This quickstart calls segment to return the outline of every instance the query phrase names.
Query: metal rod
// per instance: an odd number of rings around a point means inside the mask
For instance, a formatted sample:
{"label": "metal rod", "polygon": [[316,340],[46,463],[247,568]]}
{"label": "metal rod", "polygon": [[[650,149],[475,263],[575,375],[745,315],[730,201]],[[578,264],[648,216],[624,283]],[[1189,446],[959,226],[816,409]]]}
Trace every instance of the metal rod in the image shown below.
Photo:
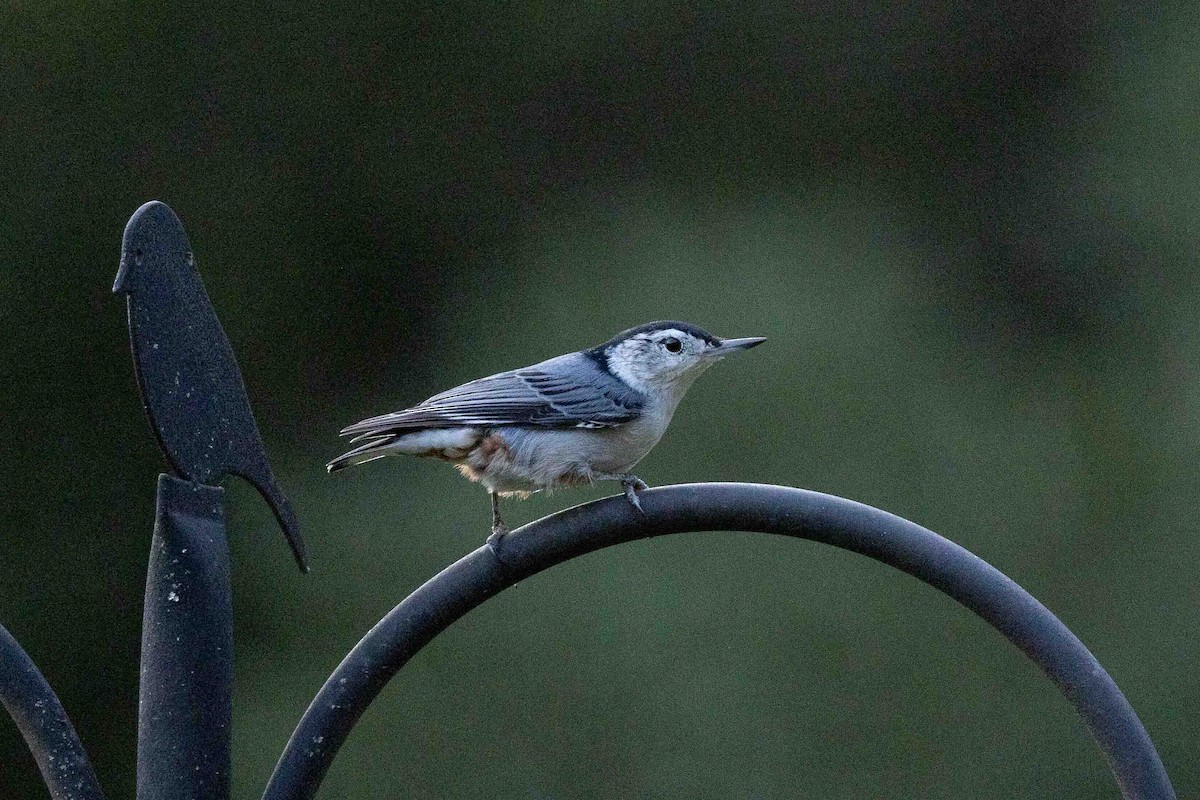
{"label": "metal rod", "polygon": [[1174,800],[1175,794],[1159,756],[1134,710],[1094,656],[1056,617],[1025,590],[974,554],[918,525],[873,507],[815,492],[777,486],[714,483],[663,487],[640,492],[644,519],[621,496],[588,503],[536,521],[470,553],[422,585],[381,620],[343,660],[307,709],[280,759],[264,794],[264,800],[305,800],[312,798],[337,752],[365,709],[400,668],[443,629],[498,592],[536,573],[577,556],[616,544],[672,533],[717,530],[736,530],[781,534],[829,544],[865,555],[897,568],[942,591],[986,620],[1035,662],[1076,708],[1109,764],[1123,797],[1129,800]]}
{"label": "metal rod", "polygon": [[53,800],[104,800],[98,781],[81,742],[58,698],[47,681],[27,654],[4,627],[0,625],[0,700],[16,724],[36,761]]}
{"label": "metal rod", "polygon": [[144,612],[140,685],[137,774],[137,800],[226,800],[230,797],[232,649],[232,612],[229,556],[225,532],[224,490],[160,474],[158,482],[157,511],[148,569]]}

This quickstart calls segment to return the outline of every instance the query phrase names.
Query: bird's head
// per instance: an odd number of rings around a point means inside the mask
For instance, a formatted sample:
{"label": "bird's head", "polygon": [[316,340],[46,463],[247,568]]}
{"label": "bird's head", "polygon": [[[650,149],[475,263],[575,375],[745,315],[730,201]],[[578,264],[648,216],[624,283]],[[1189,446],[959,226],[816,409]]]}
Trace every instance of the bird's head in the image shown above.
{"label": "bird's head", "polygon": [[[150,201],[141,206],[133,215],[126,226],[123,237],[120,264],[112,291],[118,294],[132,294],[143,288],[148,277],[168,284],[189,279],[195,271],[195,265],[182,224],[171,208],[160,201]],[[181,248],[179,252],[165,252],[177,248]]]}
{"label": "bird's head", "polygon": [[724,339],[717,337],[690,323],[675,321],[659,321],[645,324],[623,332],[590,352],[603,358],[610,372],[638,391],[680,394],[712,364],[728,355],[743,351],[762,343],[766,339],[759,337]]}

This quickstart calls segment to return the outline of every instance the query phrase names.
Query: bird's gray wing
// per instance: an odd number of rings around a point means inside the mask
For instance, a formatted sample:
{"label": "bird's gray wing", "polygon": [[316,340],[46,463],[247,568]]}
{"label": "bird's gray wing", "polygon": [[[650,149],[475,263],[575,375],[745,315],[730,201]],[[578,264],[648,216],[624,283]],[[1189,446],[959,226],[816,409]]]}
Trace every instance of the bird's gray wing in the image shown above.
{"label": "bird's gray wing", "polygon": [[509,425],[543,427],[605,428],[620,425],[636,418],[642,405],[641,396],[585,355],[569,354],[532,366],[476,380],[433,396],[419,405],[397,412],[368,419],[345,428],[341,434],[363,439],[423,429],[467,426],[482,427]]}

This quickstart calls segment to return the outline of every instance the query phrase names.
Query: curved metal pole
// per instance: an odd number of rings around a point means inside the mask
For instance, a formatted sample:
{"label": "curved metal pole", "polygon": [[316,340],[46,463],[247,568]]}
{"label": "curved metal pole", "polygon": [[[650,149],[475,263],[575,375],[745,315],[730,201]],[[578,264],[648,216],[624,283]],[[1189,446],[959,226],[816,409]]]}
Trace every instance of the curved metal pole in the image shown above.
{"label": "curved metal pole", "polygon": [[687,531],[736,530],[783,534],[834,545],[887,563],[937,588],[982,617],[1018,647],[1052,679],[1077,710],[1108,761],[1124,798],[1131,800],[1174,800],[1175,794],[1157,752],[1132,707],[1093,655],[1056,617],[1016,583],[967,550],[914,523],[872,507],[817,492],[767,485],[710,483],[664,487],[641,492],[644,520],[620,496],[578,506],[526,525],[500,540],[494,550],[485,544],[430,579],[384,617],[343,660],[306,711],[279,760],[263,800],[306,800],[313,797],[331,762],[359,717],[390,679],[418,651],[453,622],[510,585],[570,558],[623,542]]}
{"label": "curved metal pole", "polygon": [[54,691],[28,655],[4,627],[0,625],[0,700],[18,727],[36,761],[53,800],[103,800],[102,792],[82,744]]}

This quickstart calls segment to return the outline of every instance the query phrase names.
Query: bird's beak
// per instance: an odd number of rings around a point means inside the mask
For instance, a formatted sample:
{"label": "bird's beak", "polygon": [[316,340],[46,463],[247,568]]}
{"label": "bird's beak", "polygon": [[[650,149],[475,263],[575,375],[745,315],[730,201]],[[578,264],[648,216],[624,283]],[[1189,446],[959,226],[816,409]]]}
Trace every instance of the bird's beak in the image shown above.
{"label": "bird's beak", "polygon": [[750,349],[766,341],[766,337],[745,337],[747,338],[723,339],[718,346],[709,351],[715,357],[722,358],[733,353]]}

